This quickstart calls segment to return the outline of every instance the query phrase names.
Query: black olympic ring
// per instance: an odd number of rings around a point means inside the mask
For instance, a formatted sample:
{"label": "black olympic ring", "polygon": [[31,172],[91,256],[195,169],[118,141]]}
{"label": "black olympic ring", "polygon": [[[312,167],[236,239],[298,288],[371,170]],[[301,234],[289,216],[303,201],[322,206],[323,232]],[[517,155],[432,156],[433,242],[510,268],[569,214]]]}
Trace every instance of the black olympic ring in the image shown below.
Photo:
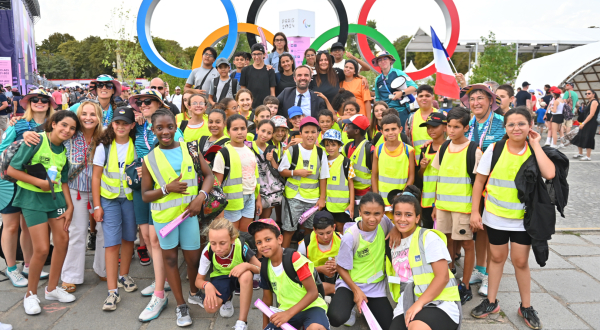
{"label": "black olympic ring", "polygon": [[[349,30],[349,24],[347,14],[344,6],[341,0],[328,0],[334,9],[338,18],[340,29],[340,33],[337,40],[345,46],[347,41]],[[253,0],[248,12],[247,23],[256,24],[256,20],[261,9],[267,0]],[[248,41],[250,47],[257,43],[256,35],[248,32],[246,33]]]}

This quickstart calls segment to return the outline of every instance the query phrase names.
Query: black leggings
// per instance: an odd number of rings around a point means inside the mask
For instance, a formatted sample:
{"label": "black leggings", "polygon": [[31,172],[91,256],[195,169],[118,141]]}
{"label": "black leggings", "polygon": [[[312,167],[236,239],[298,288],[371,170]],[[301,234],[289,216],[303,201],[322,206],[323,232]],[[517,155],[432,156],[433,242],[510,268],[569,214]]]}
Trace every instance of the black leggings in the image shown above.
{"label": "black leggings", "polygon": [[[354,301],[354,295],[352,291],[342,287],[337,289],[329,306],[327,315],[331,326],[336,327],[342,326],[350,317],[351,311],[355,304]],[[387,297],[375,298],[368,297],[368,301],[367,305],[382,328],[383,329],[389,329],[393,318],[393,310]]]}
{"label": "black leggings", "polygon": [[[438,308],[434,307],[424,307],[421,311],[416,314],[413,321],[418,320],[423,322],[429,326],[433,330],[453,330],[457,329],[458,325],[442,310]],[[404,314],[402,314],[394,318],[389,329],[390,330],[407,330]],[[383,327],[382,327],[382,329],[388,329]]]}

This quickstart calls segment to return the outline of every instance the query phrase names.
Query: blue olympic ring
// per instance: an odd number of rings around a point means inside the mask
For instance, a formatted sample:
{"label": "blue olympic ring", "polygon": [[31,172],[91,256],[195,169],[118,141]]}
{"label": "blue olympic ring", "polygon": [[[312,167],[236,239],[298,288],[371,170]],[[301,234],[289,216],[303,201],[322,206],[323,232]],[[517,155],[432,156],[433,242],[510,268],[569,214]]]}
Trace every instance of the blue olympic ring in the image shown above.
{"label": "blue olympic ring", "polygon": [[[150,61],[152,63],[163,72],[175,77],[186,78],[191,74],[192,70],[185,70],[174,66],[165,61],[163,57],[158,52],[153,42],[150,34],[151,18],[156,7],[160,0],[143,0],[138,13],[137,24],[137,31],[139,42],[144,53]],[[229,58],[234,52],[237,46],[238,40],[238,34],[237,15],[232,0],[221,0],[226,10],[229,22],[229,32],[227,41],[223,51],[219,54],[218,58]]]}

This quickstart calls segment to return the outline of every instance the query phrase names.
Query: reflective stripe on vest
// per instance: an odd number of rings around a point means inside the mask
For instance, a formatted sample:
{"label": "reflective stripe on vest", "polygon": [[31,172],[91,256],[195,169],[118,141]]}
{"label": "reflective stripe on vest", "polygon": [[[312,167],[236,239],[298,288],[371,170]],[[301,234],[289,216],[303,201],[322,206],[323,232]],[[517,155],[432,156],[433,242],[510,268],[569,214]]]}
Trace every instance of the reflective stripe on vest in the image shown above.
{"label": "reflective stripe on vest", "polygon": [[[363,239],[361,234],[358,235],[359,239],[359,243],[353,257],[353,269],[349,270],[349,273],[352,279],[356,283],[377,283],[381,281],[385,278],[385,235],[381,225],[378,225],[375,230],[377,231],[375,238],[372,243]],[[349,232],[353,230],[359,230],[357,223],[349,228],[346,232]]]}
{"label": "reflective stripe on vest", "polygon": [[531,156],[531,150],[526,143],[526,151],[521,155],[512,154],[508,148],[508,144],[505,144],[501,154],[488,180],[486,188],[487,191],[485,205],[487,211],[498,216],[511,219],[524,219],[525,205],[518,199],[518,191],[514,181],[518,172],[523,164]]}
{"label": "reflective stripe on vest", "polygon": [[436,189],[438,177],[438,170],[431,166],[431,163],[436,154],[437,153],[430,154],[431,148],[431,144],[427,146],[423,155],[426,158],[430,161],[427,166],[423,174],[423,189],[421,202],[421,206],[425,208],[431,208],[436,198]]}
{"label": "reflective stripe on vest", "polygon": [[[167,223],[173,220],[183,213],[189,204],[198,194],[198,180],[192,159],[186,147],[180,146],[179,148],[182,152],[181,175],[181,181],[187,184],[186,195],[172,192],[151,203],[151,211],[154,222],[161,223]],[[154,189],[159,189],[163,186],[170,183],[179,177],[160,148],[154,148],[149,154],[144,157],[144,161],[154,181]]]}
{"label": "reflective stripe on vest", "polygon": [[369,188],[371,185],[371,170],[368,169],[366,162],[366,158],[365,153],[370,151],[366,151],[366,148],[365,148],[367,140],[365,139],[357,146],[352,156],[353,157],[349,157],[353,166],[356,176],[353,178],[354,182],[354,189],[361,190]]}
{"label": "reflective stripe on vest", "polygon": [[[234,243],[234,247],[233,256],[230,264],[226,267],[221,266],[216,260],[217,256],[213,250],[213,257],[211,261],[213,268],[213,270],[210,275],[211,278],[219,276],[229,275],[232,269],[239,264],[244,263],[242,255],[243,247],[238,237]],[[208,249],[210,249],[210,242],[209,245]]]}
{"label": "reflective stripe on vest", "polygon": [[331,247],[328,251],[320,251],[319,244],[316,235],[315,231],[312,231],[310,238],[310,242],[309,246],[306,246],[307,258],[312,261],[315,267],[319,267],[324,265],[328,261],[330,257],[333,258],[337,257],[341,243],[341,238],[335,233],[332,234],[332,238]]}
{"label": "reflective stripe on vest", "polygon": [[[427,131],[427,127],[418,126],[426,121],[422,119],[422,115],[421,108],[414,113],[412,121],[411,134],[411,138],[414,149],[419,149],[428,142],[432,140]],[[437,109],[433,108],[433,112],[437,112]]]}
{"label": "reflective stripe on vest", "polygon": [[243,197],[242,172],[242,167],[241,160],[237,151],[227,142],[224,146],[229,150],[230,166],[227,178],[223,179],[222,187],[228,201],[228,204],[225,210],[232,211],[242,210],[244,207]]}
{"label": "reflective stripe on vest", "polygon": [[[101,178],[100,190],[101,196],[107,199],[114,199],[120,196],[121,184],[128,200],[133,200],[132,189],[128,186],[125,173],[121,174],[119,166],[118,155],[116,143],[114,139],[109,148],[106,163],[103,170]],[[125,164],[132,164],[135,158],[135,151],[134,144],[131,138],[129,138],[129,143],[126,156]],[[104,146],[105,149],[108,146]]]}
{"label": "reflective stripe on vest", "polygon": [[[313,174],[306,177],[294,176],[287,179],[285,193],[286,198],[294,198],[299,193],[304,199],[315,199],[320,197],[319,180],[320,172],[322,164],[318,156],[317,148],[316,144],[311,152],[308,170],[312,171]],[[300,151],[298,145],[298,161],[295,170],[305,169],[301,151]],[[289,163],[292,164],[292,148],[289,148],[287,154]]]}
{"label": "reflective stripe on vest", "polygon": [[470,177],[467,171],[467,159],[468,145],[458,152],[451,152],[449,146],[440,165],[438,173],[438,180],[436,186],[436,199],[435,204],[437,209],[453,212],[466,213],[471,213],[472,187]]}
{"label": "reflective stripe on vest", "polygon": [[343,167],[343,163],[345,158],[342,154],[338,156],[329,169],[330,175],[327,181],[327,186],[326,197],[328,211],[335,213],[340,213],[345,211],[350,204],[350,194],[347,179]]}
{"label": "reflective stripe on vest", "polygon": [[[57,166],[57,173],[54,186],[55,193],[59,193],[62,192],[61,172],[67,161],[66,154],[66,148],[63,147],[63,151],[59,154],[53,153],[50,140],[46,132],[39,135],[40,137],[40,147],[30,160],[30,165],[42,164],[47,172],[51,166]],[[40,188],[31,184],[21,181],[17,181],[17,185],[22,188],[31,191],[41,193],[51,193],[51,190],[45,191],[41,190]],[[31,206],[34,208],[37,206],[33,205]]]}
{"label": "reflective stripe on vest", "polygon": [[387,205],[387,198],[390,191],[397,189],[404,190],[405,187],[408,180],[409,172],[409,159],[406,155],[406,150],[403,148],[408,148],[409,155],[413,148],[401,142],[400,146],[401,150],[396,150],[393,152],[399,152],[398,156],[390,156],[385,145],[382,148],[381,152],[378,156],[379,160],[378,162],[379,174],[378,180],[379,184],[379,191]]}

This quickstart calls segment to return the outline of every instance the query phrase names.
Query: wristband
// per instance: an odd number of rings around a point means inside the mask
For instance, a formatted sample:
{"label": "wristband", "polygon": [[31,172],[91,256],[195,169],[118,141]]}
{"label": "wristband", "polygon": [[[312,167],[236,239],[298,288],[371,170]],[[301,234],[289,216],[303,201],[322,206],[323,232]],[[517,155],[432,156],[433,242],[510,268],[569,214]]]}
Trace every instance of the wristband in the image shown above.
{"label": "wristband", "polygon": [[207,192],[203,191],[205,190],[201,190],[199,191],[205,195],[205,200],[209,199],[208,198],[208,196]]}
{"label": "wristband", "polygon": [[206,281],[205,282],[202,287],[202,289],[205,289],[206,285],[210,282]]}
{"label": "wristband", "polygon": [[94,211],[100,209],[100,206],[95,206],[93,209]]}
{"label": "wristband", "polygon": [[294,174],[294,170],[291,171],[291,175],[293,178]]}

